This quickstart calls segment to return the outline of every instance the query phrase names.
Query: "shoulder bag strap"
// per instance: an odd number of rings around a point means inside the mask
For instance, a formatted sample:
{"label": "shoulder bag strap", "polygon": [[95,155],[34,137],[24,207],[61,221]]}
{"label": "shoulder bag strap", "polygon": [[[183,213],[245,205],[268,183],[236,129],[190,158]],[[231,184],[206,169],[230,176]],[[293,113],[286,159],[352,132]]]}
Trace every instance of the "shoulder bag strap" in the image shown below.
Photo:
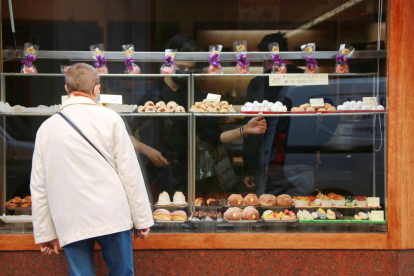
{"label": "shoulder bag strap", "polygon": [[90,141],[73,123],[64,115],[60,112],[57,113],[64,119],[85,139],[100,155],[107,161],[109,165],[113,168],[111,164],[109,162],[104,156]]}

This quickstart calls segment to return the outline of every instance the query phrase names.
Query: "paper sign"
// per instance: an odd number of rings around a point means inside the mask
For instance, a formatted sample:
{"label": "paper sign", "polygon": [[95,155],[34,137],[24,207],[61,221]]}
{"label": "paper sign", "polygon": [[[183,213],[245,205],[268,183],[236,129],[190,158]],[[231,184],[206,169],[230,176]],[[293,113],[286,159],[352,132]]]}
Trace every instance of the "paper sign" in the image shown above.
{"label": "paper sign", "polygon": [[318,98],[316,99],[310,99],[310,103],[311,107],[324,107],[324,99],[322,98]]}
{"label": "paper sign", "polygon": [[208,94],[206,99],[209,101],[215,101],[220,102],[221,96],[221,95],[209,93]]}
{"label": "paper sign", "polygon": [[269,77],[269,86],[293,86],[314,85],[329,85],[329,81],[328,74],[270,74]]}
{"label": "paper sign", "polygon": [[122,99],[122,95],[115,95],[105,94],[101,94],[99,103],[107,103],[118,104],[122,105],[123,103]]}
{"label": "paper sign", "polygon": [[368,197],[367,200],[367,205],[370,206],[375,207],[380,206],[380,198],[378,197]]}
{"label": "paper sign", "polygon": [[64,96],[61,96],[61,100],[62,104],[62,106],[67,99],[68,99],[68,95]]}
{"label": "paper sign", "polygon": [[377,100],[377,98],[375,97],[363,97],[363,104],[371,107],[376,106],[378,105]]}
{"label": "paper sign", "polygon": [[384,211],[371,211],[371,220],[374,221],[383,221],[384,219]]}

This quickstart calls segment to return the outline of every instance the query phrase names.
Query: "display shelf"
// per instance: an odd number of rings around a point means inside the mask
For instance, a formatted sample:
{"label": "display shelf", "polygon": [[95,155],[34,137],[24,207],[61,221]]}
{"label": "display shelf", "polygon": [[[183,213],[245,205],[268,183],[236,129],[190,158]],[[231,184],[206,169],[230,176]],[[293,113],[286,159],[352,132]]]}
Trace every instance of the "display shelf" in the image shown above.
{"label": "display shelf", "polygon": [[[170,116],[177,117],[186,117],[190,116],[190,113],[170,113],[164,112],[162,113],[117,113],[121,116],[138,117],[172,117]],[[58,113],[28,113],[22,112],[24,113],[0,113],[0,116],[52,116]]]}
{"label": "display shelf", "polygon": [[14,207],[16,208],[5,207],[9,210],[16,211],[25,211],[30,210],[33,208],[31,207]]}
{"label": "display shelf", "polygon": [[[188,77],[191,75],[189,74],[99,74],[100,79],[101,78],[108,78],[112,77],[117,78],[125,77],[132,78],[143,78],[148,77],[146,78],[161,77]],[[3,73],[0,75],[5,76],[18,76],[23,77],[21,76],[28,77],[60,77],[64,78],[65,74],[61,73],[39,73],[35,74],[15,73]]]}
{"label": "display shelf", "polygon": [[[43,59],[72,60],[79,61],[92,61],[92,53],[89,51],[43,51],[39,50],[37,53],[36,59]],[[133,59],[137,62],[162,62],[166,53],[162,52],[134,52]],[[175,61],[185,61],[189,60],[194,61],[206,61],[209,57],[209,52],[179,52],[175,57]],[[351,57],[351,59],[366,59],[387,58],[387,51],[383,50],[369,50],[367,51],[355,51]],[[271,60],[271,55],[267,52],[247,52],[247,60],[252,61],[256,61]],[[124,52],[119,51],[105,51],[105,58],[109,61],[124,61],[125,57]],[[338,53],[338,51],[316,51],[311,54],[316,59],[334,59]],[[23,51],[7,50],[3,50],[3,59],[19,59],[24,58]],[[280,52],[279,54],[282,59],[290,60],[299,59],[304,59],[304,56],[302,52]],[[221,52],[220,57],[220,61],[231,61],[236,62],[235,52]]]}
{"label": "display shelf", "polygon": [[[269,76],[275,74],[193,74],[193,76],[197,78],[202,77],[252,77],[264,77]],[[345,74],[327,73],[321,73],[317,74],[311,74],[314,75],[327,75],[330,77],[356,77],[360,76],[369,77],[373,77],[378,75],[378,73],[349,73]],[[291,75],[288,73],[284,74],[279,74],[282,75]]]}
{"label": "display shelf", "polygon": [[383,207],[379,206],[355,206],[351,207],[345,206],[295,206],[297,205],[293,206],[298,209],[306,209],[313,208],[318,209],[316,208],[321,208],[328,209],[326,208],[344,209],[380,209]]}
{"label": "display shelf", "polygon": [[387,111],[383,110],[385,111],[369,112],[350,112],[322,113],[317,112],[313,113],[296,113],[286,112],[286,114],[260,114],[262,113],[257,114],[235,113],[192,113],[197,117],[255,117],[259,116],[268,117],[287,117],[310,116],[347,116],[364,115],[387,114]]}

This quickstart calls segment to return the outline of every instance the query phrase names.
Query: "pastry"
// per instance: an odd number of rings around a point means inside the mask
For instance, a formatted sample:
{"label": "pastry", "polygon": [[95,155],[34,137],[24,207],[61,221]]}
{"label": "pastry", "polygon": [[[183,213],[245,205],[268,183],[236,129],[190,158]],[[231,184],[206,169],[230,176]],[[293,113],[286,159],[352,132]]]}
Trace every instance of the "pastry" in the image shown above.
{"label": "pastry", "polygon": [[291,196],[286,194],[282,194],[277,197],[277,205],[280,206],[291,206],[292,204],[292,198]]}
{"label": "pastry", "polygon": [[19,206],[19,201],[15,200],[16,199],[13,199],[9,200],[6,204],[6,206],[9,208],[15,208]]}
{"label": "pastry", "polygon": [[239,194],[232,194],[228,199],[228,205],[233,206],[242,206],[244,201],[243,197]]}
{"label": "pastry", "polygon": [[219,201],[218,201],[215,199],[211,198],[207,200],[207,205],[210,206],[218,206],[220,205]]}
{"label": "pastry", "polygon": [[181,113],[179,112],[185,112],[185,108],[182,106],[178,106],[177,108],[176,106],[175,112]]}
{"label": "pastry", "polygon": [[258,220],[259,216],[259,212],[252,206],[249,206],[245,208],[242,213],[242,219],[245,220]]}
{"label": "pastry", "polygon": [[154,107],[155,106],[153,102],[151,101],[147,101],[144,106],[147,107]]}
{"label": "pastry", "polygon": [[279,212],[278,217],[282,220],[295,220],[296,218],[296,216],[293,211],[289,211],[288,209],[285,209],[285,212]]}
{"label": "pastry", "polygon": [[138,112],[142,113],[140,112],[145,112],[145,109],[147,109],[143,106],[138,106],[137,111],[138,109]]}
{"label": "pastry", "polygon": [[185,221],[187,220],[187,216],[185,212],[183,211],[177,210],[172,213],[171,212],[172,220],[175,221]]}
{"label": "pastry", "polygon": [[174,101],[170,101],[167,105],[167,108],[169,112],[175,112],[175,111],[177,107],[177,105]]}
{"label": "pastry", "polygon": [[362,218],[362,220],[367,220],[369,218],[368,214],[363,212],[360,212],[359,211],[358,216]]}
{"label": "pastry", "polygon": [[323,219],[322,220],[326,219],[326,213],[323,209],[319,208],[316,213],[318,214],[319,219]]}
{"label": "pastry", "polygon": [[[302,210],[298,211],[297,216],[299,219],[300,220],[314,220],[315,218],[306,210],[300,211]],[[316,214],[316,218],[318,217]]]}
{"label": "pastry", "polygon": [[359,206],[367,206],[367,201],[366,197],[362,196],[357,196],[355,197],[356,205]]}
{"label": "pastry", "polygon": [[362,220],[362,217],[361,217],[357,214],[354,216],[355,220]]}
{"label": "pastry", "polygon": [[275,206],[277,204],[277,200],[276,196],[268,194],[264,194],[260,196],[259,201],[260,205],[263,206]]}
{"label": "pastry", "polygon": [[353,207],[355,204],[355,197],[351,196],[347,196],[345,197],[346,199],[346,206],[351,207]]}
{"label": "pastry", "polygon": [[156,111],[159,112],[169,112],[165,106],[161,106],[157,108]]}
{"label": "pastry", "polygon": [[315,219],[319,217],[317,212],[312,212],[311,216],[312,216],[313,219]]}
{"label": "pastry", "polygon": [[321,191],[317,190],[319,192],[317,196],[315,196],[321,200],[321,202],[322,206],[332,206],[332,202],[331,198],[330,198],[322,193]]}
{"label": "pastry", "polygon": [[206,215],[211,218],[211,220],[215,221],[221,218],[221,213],[219,212],[210,212]]}
{"label": "pastry", "polygon": [[155,108],[153,107],[146,107],[145,110],[145,112],[156,112]]}
{"label": "pastry", "polygon": [[159,196],[157,204],[159,206],[167,206],[171,205],[171,203],[169,194],[165,191],[163,192],[159,195]]}
{"label": "pastry", "polygon": [[309,196],[309,205],[314,206],[320,206],[321,204],[321,200],[318,198],[313,196]]}
{"label": "pastry", "polygon": [[229,103],[226,101],[221,101],[220,104],[221,109],[222,107],[229,106]]}
{"label": "pastry", "polygon": [[202,198],[199,198],[195,199],[195,202],[196,206],[207,206],[207,205],[206,201]]}
{"label": "pastry", "polygon": [[170,221],[172,220],[172,216],[170,212],[167,210],[163,209],[159,209],[155,211],[154,211],[153,215],[153,219],[157,221]]}
{"label": "pastry", "polygon": [[242,214],[243,211],[240,208],[234,207],[230,208],[224,213],[224,219],[232,221],[237,221],[241,220]]}
{"label": "pastry", "polygon": [[20,203],[21,200],[23,200],[19,197],[17,196],[13,199]]}
{"label": "pastry", "polygon": [[244,199],[244,204],[248,206],[258,206],[259,204],[259,200],[255,194],[251,194],[251,193],[247,195]]}
{"label": "pastry", "polygon": [[31,196],[27,196],[23,199],[30,201],[31,203]]}
{"label": "pastry", "polygon": [[267,220],[280,220],[280,219],[277,215],[279,214],[276,212],[274,212],[270,210],[266,210],[262,215],[262,219],[266,221]]}
{"label": "pastry", "polygon": [[194,217],[198,219],[201,220],[205,219],[205,218],[207,215],[207,213],[202,211],[197,211],[199,212],[194,212],[193,214],[193,218]]}
{"label": "pastry", "polygon": [[327,218],[331,220],[335,220],[336,219],[336,215],[335,214],[332,210],[328,209],[326,215]]}
{"label": "pastry", "polygon": [[31,207],[32,203],[31,205],[31,201],[24,199],[22,199],[20,203],[20,207],[27,208],[27,207]]}
{"label": "pastry", "polygon": [[161,107],[165,107],[166,105],[164,101],[160,101],[156,103],[155,107],[158,107],[156,108]]}
{"label": "pastry", "polygon": [[295,205],[298,206],[308,206],[309,200],[309,198],[307,197],[300,196],[296,196],[293,198],[295,201]]}
{"label": "pastry", "polygon": [[338,211],[333,211],[335,214],[337,220],[343,220],[344,218],[344,216]]}
{"label": "pastry", "polygon": [[177,191],[177,193],[176,191],[173,197],[173,205],[180,206],[187,206],[187,202],[186,202],[184,194],[181,192]]}

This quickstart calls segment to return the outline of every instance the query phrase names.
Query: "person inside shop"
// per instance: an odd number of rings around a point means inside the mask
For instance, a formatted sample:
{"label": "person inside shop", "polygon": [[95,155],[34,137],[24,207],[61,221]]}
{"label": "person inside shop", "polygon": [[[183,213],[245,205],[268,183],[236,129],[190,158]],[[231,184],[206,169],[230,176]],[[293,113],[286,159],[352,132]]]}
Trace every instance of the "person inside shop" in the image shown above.
{"label": "person inside shop", "polygon": [[[152,185],[152,194],[155,195],[165,189],[170,195],[177,190],[185,191],[188,186],[187,172],[188,168],[187,159],[188,133],[187,117],[164,117],[163,118],[149,119],[137,119],[132,122],[131,133],[135,133],[131,137],[136,150],[146,156],[150,162],[145,162],[145,171],[150,182],[155,181],[156,190]],[[166,102],[173,101],[179,105],[187,107],[188,87],[188,78],[184,77],[165,77],[157,83],[156,89],[159,96],[157,100]],[[237,128],[232,130],[222,131],[214,119],[208,119],[206,120],[197,120],[196,132],[201,140],[211,145],[215,146],[221,143],[229,143],[235,140],[242,138],[241,129]],[[166,45],[166,49],[177,49],[177,56],[182,52],[198,52],[202,50],[200,45],[196,41],[186,34],[179,34],[172,37]],[[255,117],[242,126],[244,135],[255,134],[260,134],[266,131],[266,121],[261,117]],[[198,71],[197,63],[192,61],[176,61],[176,74],[190,74]],[[201,101],[207,96],[195,84],[194,93],[194,97],[195,101]],[[139,128],[139,139],[135,136]],[[154,140],[154,128],[156,135]]]}
{"label": "person inside shop", "polygon": [[[315,185],[314,170],[321,166],[320,153],[322,146],[328,142],[337,124],[337,119],[332,116],[320,118],[324,121],[318,121],[316,117],[311,117],[268,117],[268,131],[262,135],[248,137],[244,139],[244,149],[243,153],[244,167],[244,183],[247,189],[255,192],[259,195],[266,193],[275,195],[286,194],[293,196],[308,195],[315,191]],[[250,83],[247,90],[247,102],[267,100],[271,102],[281,101],[289,110],[294,106],[299,106],[314,95],[323,95],[326,91],[325,87],[317,86],[296,87],[270,86],[267,78],[256,77]],[[288,51],[288,44],[284,33],[279,32],[274,34],[266,35],[259,44],[259,51],[268,52],[268,43],[278,42],[280,51]],[[286,61],[287,67],[287,73],[303,73],[303,70]],[[271,61],[264,61],[264,74],[269,74],[273,65]]]}
{"label": "person inside shop", "polygon": [[49,255],[53,253],[58,254],[58,240],[68,260],[71,275],[95,275],[93,256],[96,241],[100,246],[105,260],[108,266],[110,275],[134,275],[131,227],[135,237],[146,238],[154,222],[143,178],[136,155],[123,121],[118,114],[97,104],[100,93],[99,75],[94,67],[84,63],[77,63],[70,68],[65,75],[65,88],[69,96],[61,108],[59,113],[46,120],[38,130],[35,142],[30,185],[35,244],[40,244],[41,252]]}

